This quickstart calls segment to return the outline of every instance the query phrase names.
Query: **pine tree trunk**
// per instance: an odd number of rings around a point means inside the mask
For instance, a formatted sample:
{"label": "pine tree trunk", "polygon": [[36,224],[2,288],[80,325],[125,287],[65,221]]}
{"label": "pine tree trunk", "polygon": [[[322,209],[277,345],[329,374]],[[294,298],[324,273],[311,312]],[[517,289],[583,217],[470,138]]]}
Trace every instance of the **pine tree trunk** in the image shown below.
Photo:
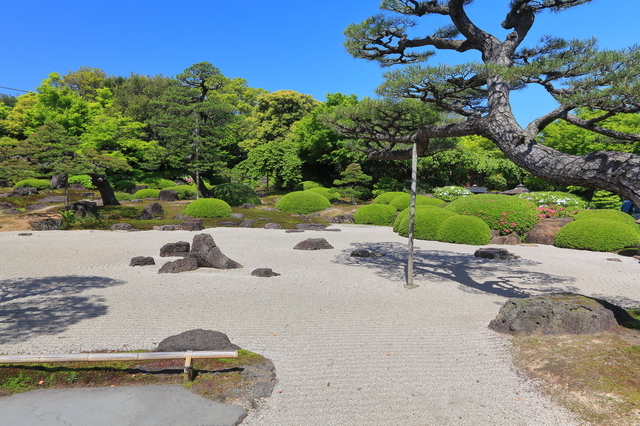
{"label": "pine tree trunk", "polygon": [[109,182],[106,175],[92,173],[90,175],[93,185],[97,188],[101,195],[102,201],[104,206],[111,205],[120,205],[119,201],[115,197],[114,191]]}

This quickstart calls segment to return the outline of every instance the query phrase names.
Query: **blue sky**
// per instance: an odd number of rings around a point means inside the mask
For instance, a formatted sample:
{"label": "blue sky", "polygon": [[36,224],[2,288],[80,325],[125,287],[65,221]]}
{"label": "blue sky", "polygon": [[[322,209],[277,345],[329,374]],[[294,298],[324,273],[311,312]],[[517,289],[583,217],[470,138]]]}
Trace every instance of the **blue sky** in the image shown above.
{"label": "blue sky", "polygon": [[[379,12],[377,0],[272,1],[186,0],[178,1],[150,0],[67,0],[59,2],[36,0],[6,1],[3,7],[5,37],[0,49],[0,86],[33,91],[50,72],[65,73],[83,66],[100,68],[110,75],[126,76],[131,73],[174,76],[194,63],[206,61],[216,65],[225,76],[245,78],[249,85],[273,91],[287,89],[309,94],[322,102],[326,93],[353,93],[361,97],[374,96],[374,90],[382,81],[383,70],[375,63],[350,57],[343,47],[343,31],[347,25]],[[546,34],[582,39],[597,36],[602,48],[621,48],[640,43],[640,0],[595,0],[589,4],[558,14],[545,13],[539,16],[528,40],[530,45]],[[509,0],[476,0],[468,11],[481,27],[502,39],[506,33],[500,26]],[[528,91],[513,96],[516,118],[523,124],[553,108],[555,104],[539,91]],[[434,56],[431,63],[468,61],[474,57],[448,53]],[[434,17],[421,19],[424,34],[443,23]],[[19,95],[18,91],[0,89],[0,93]]]}

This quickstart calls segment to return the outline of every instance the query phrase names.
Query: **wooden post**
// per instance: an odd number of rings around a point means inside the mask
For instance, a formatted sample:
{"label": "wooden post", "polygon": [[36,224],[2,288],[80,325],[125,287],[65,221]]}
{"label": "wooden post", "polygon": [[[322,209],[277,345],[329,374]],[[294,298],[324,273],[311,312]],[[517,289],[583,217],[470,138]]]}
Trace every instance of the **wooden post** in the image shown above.
{"label": "wooden post", "polygon": [[419,286],[413,283],[414,275],[414,249],[413,245],[414,235],[415,209],[417,185],[417,146],[414,142],[412,150],[412,166],[411,191],[409,213],[408,244],[408,249],[407,272],[405,288],[410,289],[414,289]]}

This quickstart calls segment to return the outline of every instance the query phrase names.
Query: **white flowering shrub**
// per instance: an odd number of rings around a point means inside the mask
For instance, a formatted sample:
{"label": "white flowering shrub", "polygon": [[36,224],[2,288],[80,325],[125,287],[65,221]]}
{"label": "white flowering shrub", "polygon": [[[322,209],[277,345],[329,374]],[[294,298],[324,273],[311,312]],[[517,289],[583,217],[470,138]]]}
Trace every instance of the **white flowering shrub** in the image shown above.
{"label": "white flowering shrub", "polygon": [[583,199],[576,195],[568,193],[552,191],[546,191],[544,192],[533,192],[518,194],[518,197],[528,200],[538,206],[556,206],[560,207],[585,208],[587,207],[587,203]]}
{"label": "white flowering shrub", "polygon": [[450,202],[460,198],[468,196],[473,194],[471,191],[463,187],[457,186],[448,186],[444,187],[436,188],[432,191],[433,197],[442,200],[446,202]]}

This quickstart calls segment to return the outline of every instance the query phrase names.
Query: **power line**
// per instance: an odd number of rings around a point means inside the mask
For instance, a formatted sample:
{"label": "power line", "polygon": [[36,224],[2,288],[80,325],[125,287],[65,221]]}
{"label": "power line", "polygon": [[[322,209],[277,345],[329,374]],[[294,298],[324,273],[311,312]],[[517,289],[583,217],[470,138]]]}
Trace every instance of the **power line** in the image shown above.
{"label": "power line", "polygon": [[16,91],[27,93],[29,92],[29,91],[18,89],[11,88],[7,87],[0,86],[0,89],[6,89]]}

